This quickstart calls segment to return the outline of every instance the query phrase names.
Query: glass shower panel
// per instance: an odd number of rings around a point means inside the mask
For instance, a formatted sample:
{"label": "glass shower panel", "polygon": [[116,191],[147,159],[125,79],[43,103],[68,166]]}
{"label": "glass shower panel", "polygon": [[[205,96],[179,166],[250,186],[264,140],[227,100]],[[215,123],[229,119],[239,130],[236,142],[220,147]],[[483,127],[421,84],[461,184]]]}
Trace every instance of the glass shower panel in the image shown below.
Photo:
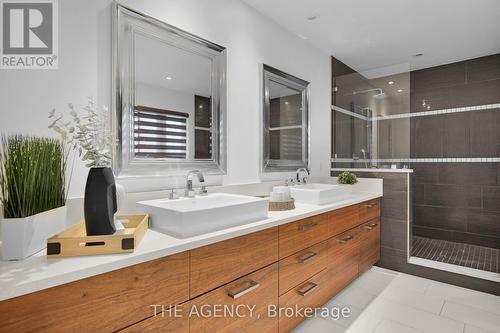
{"label": "glass shower panel", "polygon": [[[400,168],[409,167],[410,157],[410,76],[408,71],[387,75],[391,72],[385,68],[360,72],[352,70],[346,70],[346,66],[336,73],[334,64],[333,75],[334,86],[332,111],[333,125],[333,167],[364,168]],[[398,70],[407,69],[405,65],[397,66]]]}

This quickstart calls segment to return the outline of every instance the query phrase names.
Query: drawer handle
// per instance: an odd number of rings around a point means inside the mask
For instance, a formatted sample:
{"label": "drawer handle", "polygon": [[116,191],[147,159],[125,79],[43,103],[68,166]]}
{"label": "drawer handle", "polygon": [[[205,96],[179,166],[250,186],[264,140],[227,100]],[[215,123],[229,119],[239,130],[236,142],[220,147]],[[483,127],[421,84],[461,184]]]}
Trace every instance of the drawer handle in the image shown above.
{"label": "drawer handle", "polygon": [[303,230],[302,231],[311,229],[317,226],[319,224],[316,222],[309,222],[311,223],[304,224],[299,227],[299,230]]}
{"label": "drawer handle", "polygon": [[301,296],[305,296],[312,292],[318,285],[312,282],[308,282],[304,287],[298,290],[298,292]]}
{"label": "drawer handle", "polygon": [[372,223],[370,224],[365,226],[365,228],[369,230],[373,230],[378,224],[376,223]]}
{"label": "drawer handle", "polygon": [[302,256],[301,256],[298,258],[300,263],[305,263],[313,259],[317,256],[317,253],[313,252],[314,251],[309,251],[309,252]]}
{"label": "drawer handle", "polygon": [[350,235],[348,236],[347,236],[339,240],[340,243],[343,244],[344,244],[352,240],[353,239],[355,238],[351,235]]}
{"label": "drawer handle", "polygon": [[376,203],[372,203],[374,204],[365,204],[364,207],[368,208],[372,208],[376,206]]}
{"label": "drawer handle", "polygon": [[260,285],[259,283],[251,280],[249,286],[241,290],[237,291],[229,291],[228,294],[231,298],[235,299],[239,298],[252,291],[258,288]]}

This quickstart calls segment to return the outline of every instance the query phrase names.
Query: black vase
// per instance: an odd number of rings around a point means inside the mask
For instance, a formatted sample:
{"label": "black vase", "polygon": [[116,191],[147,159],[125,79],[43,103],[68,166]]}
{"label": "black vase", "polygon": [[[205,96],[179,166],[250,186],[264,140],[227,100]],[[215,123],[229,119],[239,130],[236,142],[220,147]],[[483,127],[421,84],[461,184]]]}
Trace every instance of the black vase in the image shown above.
{"label": "black vase", "polygon": [[116,230],[114,222],[114,215],[117,211],[116,192],[116,187],[113,173],[110,167],[96,167],[90,169],[86,184],[84,202],[84,211],[85,223],[87,235],[106,235],[113,234]]}

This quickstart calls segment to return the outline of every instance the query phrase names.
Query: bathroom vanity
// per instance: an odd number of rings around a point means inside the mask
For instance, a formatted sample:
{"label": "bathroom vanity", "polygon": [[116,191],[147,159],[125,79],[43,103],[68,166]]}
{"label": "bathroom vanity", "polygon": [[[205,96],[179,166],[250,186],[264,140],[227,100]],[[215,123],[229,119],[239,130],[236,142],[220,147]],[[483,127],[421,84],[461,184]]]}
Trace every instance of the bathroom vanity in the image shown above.
{"label": "bathroom vanity", "polygon": [[[24,281],[12,284],[11,298],[4,289],[0,303],[0,332],[116,332],[288,332],[306,318],[302,317],[278,317],[269,312],[269,305],[275,308],[316,307],[321,306],[380,259],[380,194],[353,194],[350,198],[341,202],[323,206],[299,205],[295,211],[270,214],[269,219],[217,232],[210,236],[199,236],[181,240],[149,230],[137,252],[126,256],[112,256],[77,258],[49,261],[42,257],[30,259],[33,263],[10,267],[12,278],[16,277],[16,267],[26,271],[26,279],[30,280],[30,270],[37,281]],[[191,309],[209,305],[243,305],[256,306],[252,312],[248,310],[240,317],[206,317],[189,314]],[[4,280],[9,273],[3,268],[0,274]]]}

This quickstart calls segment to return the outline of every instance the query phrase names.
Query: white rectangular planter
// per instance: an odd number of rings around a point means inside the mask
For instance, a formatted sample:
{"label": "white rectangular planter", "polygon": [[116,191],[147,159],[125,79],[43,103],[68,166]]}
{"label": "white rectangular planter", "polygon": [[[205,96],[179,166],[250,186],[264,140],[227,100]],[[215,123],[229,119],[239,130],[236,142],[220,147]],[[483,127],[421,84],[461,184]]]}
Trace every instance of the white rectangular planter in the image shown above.
{"label": "white rectangular planter", "polygon": [[2,247],[1,248],[2,260],[19,260],[24,259],[38,252],[46,247],[48,238],[62,231],[66,228],[66,218],[67,208],[64,206],[24,218],[18,218],[0,219]]}

